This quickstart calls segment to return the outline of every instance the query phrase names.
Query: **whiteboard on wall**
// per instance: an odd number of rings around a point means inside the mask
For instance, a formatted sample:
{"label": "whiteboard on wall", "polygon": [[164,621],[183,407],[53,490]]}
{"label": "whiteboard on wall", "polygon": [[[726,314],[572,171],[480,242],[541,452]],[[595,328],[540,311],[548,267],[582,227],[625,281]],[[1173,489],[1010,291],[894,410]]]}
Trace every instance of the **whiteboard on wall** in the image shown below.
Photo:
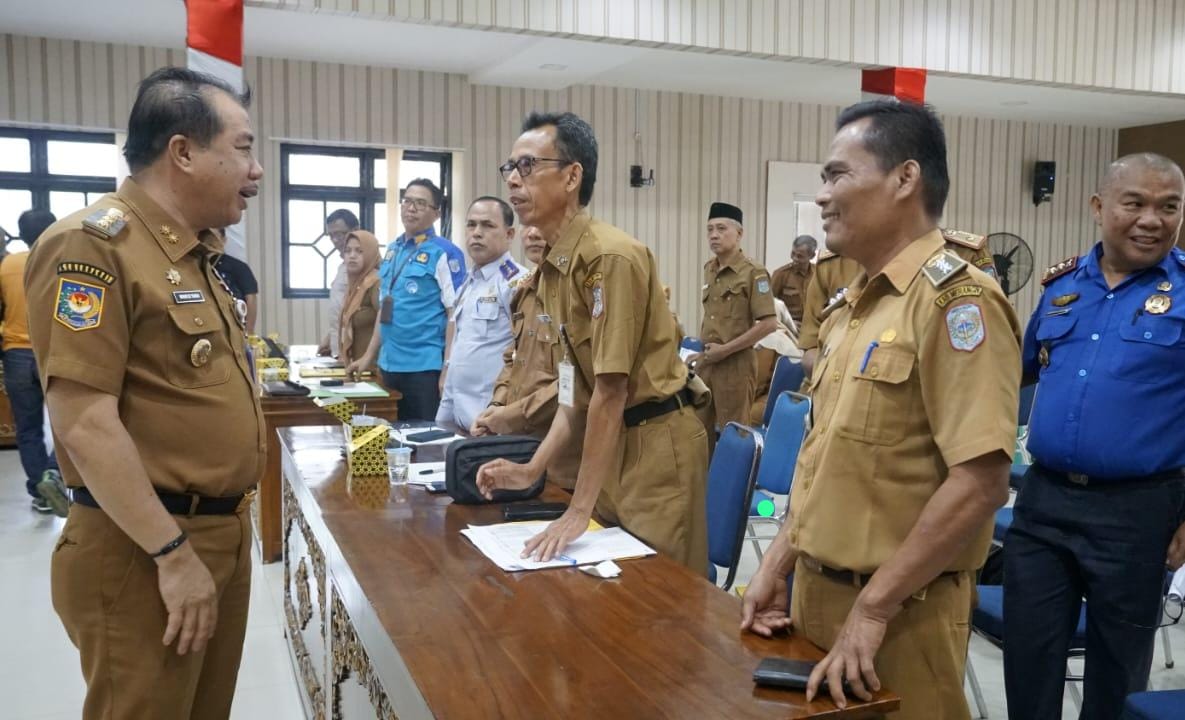
{"label": "whiteboard on wall", "polygon": [[819,241],[820,248],[825,246],[819,207],[813,202],[820,183],[821,164],[768,161],[766,218],[765,265],[771,271],[789,262],[794,237],[805,234],[812,235]]}

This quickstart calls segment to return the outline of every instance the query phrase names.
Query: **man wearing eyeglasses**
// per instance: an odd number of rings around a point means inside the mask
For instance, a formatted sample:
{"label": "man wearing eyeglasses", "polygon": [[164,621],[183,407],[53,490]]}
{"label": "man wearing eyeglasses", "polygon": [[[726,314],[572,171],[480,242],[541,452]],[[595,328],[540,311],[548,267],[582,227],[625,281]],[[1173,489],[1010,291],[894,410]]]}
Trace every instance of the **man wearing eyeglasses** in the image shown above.
{"label": "man wearing eyeglasses", "polygon": [[500,169],[509,189],[509,199],[523,224],[538,227],[549,247],[539,269],[539,296],[559,333],[559,411],[533,460],[523,465],[495,459],[478,472],[478,485],[489,498],[495,489],[515,489],[529,486],[569,443],[569,437],[585,418],[584,449],[573,496],[565,514],[527,542],[523,556],[547,561],[563,553],[567,545],[584,533],[593,514],[618,525],[700,574],[707,569],[705,498],[708,437],[692,406],[707,403],[708,393],[701,380],[690,386],[687,368],[677,355],[680,339],[663,293],[653,252],[621,230],[592,218],[587,209],[596,181],[597,143],[589,124],[572,113],[530,114],[507,162]]}
{"label": "man wearing eyeglasses", "polygon": [[447,319],[454,303],[456,287],[464,280],[465,265],[452,256],[460,250],[448,240],[434,233],[433,225],[440,215],[443,193],[431,180],[419,178],[410,182],[403,192],[400,211],[405,232],[392,242],[379,268],[380,309],[371,341],[364,355],[347,367],[347,374],[352,377],[374,363],[376,355],[384,386],[402,393],[398,415],[405,420],[434,420],[440,403],[440,378],[443,362]]}

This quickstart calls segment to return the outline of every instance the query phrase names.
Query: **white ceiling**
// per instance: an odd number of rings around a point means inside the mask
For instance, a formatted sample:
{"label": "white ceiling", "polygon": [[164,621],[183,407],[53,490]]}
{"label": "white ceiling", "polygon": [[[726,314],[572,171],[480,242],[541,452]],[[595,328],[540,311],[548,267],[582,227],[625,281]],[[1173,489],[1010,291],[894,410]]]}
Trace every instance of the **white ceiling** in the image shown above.
{"label": "white ceiling", "polygon": [[[245,11],[244,43],[246,54],[460,73],[474,83],[548,89],[587,84],[838,105],[846,105],[859,99],[859,68],[650,48],[527,35],[398,23],[336,15],[248,7]],[[930,74],[926,98],[943,113],[1116,128],[1185,119],[1185,97],[1096,91]],[[184,46],[185,12],[182,0],[38,0],[34,3],[5,0],[0,3],[0,27],[6,32],[38,36],[171,47]]]}

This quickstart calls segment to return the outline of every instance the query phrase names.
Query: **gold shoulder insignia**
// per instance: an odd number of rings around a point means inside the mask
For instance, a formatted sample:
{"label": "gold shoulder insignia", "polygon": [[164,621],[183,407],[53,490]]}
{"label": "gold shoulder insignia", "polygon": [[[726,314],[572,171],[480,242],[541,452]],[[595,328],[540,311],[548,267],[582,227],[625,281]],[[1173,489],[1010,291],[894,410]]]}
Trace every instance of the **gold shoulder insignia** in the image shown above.
{"label": "gold shoulder insignia", "polygon": [[985,245],[987,240],[986,236],[966,232],[952,229],[943,229],[941,231],[945,241],[975,250],[981,250]]}
{"label": "gold shoulder insignia", "polygon": [[1043,275],[1041,282],[1042,285],[1047,285],[1055,279],[1072,271],[1076,268],[1079,261],[1078,256],[1073,256],[1062,261],[1048,268]]}
{"label": "gold shoulder insignia", "polygon": [[967,262],[954,253],[945,249],[940,251],[927,260],[922,269],[929,282],[937,289],[966,268]]}
{"label": "gold shoulder insignia", "polygon": [[603,273],[599,272],[595,272],[587,277],[583,283],[585,288],[592,288],[603,279]]}
{"label": "gold shoulder insignia", "polygon": [[816,261],[817,263],[839,256],[831,250],[825,248],[820,250]]}
{"label": "gold shoulder insignia", "polygon": [[83,228],[92,234],[102,239],[108,240],[114,238],[123,230],[127,223],[126,217],[123,211],[117,208],[106,208],[97,210],[82,221]]}

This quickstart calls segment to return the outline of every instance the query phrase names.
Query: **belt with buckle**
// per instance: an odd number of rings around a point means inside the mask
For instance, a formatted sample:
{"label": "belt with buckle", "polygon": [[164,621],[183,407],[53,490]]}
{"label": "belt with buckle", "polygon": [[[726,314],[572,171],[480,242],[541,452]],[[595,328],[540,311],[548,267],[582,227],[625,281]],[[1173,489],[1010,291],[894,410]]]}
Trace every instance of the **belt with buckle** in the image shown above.
{"label": "belt with buckle", "polygon": [[1084,487],[1120,486],[1131,487],[1148,484],[1154,484],[1185,478],[1185,469],[1178,468],[1142,476],[1110,477],[1105,478],[1079,473],[1070,473],[1053,470],[1040,464],[1034,464],[1034,468],[1047,477],[1077,486]]}
{"label": "belt with buckle", "polygon": [[[191,494],[180,494],[155,490],[163,506],[169,514],[190,516],[201,515],[234,515],[247,508],[253,500],[257,491],[254,487],[244,494],[226,497],[210,497]],[[86,487],[71,488],[72,502],[101,510],[101,506]]]}
{"label": "belt with buckle", "polygon": [[686,406],[692,405],[693,396],[690,390],[685,387],[677,393],[661,401],[653,401],[640,404],[627,409],[623,413],[625,427],[633,427],[641,424],[646,421],[680,409]]}
{"label": "belt with buckle", "polygon": [[[862,588],[871,578],[874,573],[859,573],[852,570],[834,568],[823,564],[814,558],[806,555],[799,555],[799,560],[806,568],[831,580],[858,588]],[[939,578],[957,575],[964,571],[945,571],[936,576]],[[924,598],[924,589],[915,594],[915,596],[921,595],[920,599]]]}

